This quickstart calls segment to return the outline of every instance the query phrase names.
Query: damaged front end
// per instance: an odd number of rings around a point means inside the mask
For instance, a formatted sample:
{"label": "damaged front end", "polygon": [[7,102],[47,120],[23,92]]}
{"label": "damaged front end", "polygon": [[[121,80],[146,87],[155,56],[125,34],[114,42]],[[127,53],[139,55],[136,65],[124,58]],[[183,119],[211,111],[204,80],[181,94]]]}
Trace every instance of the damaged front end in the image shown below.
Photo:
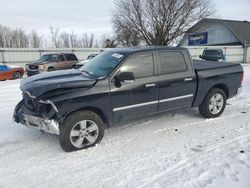
{"label": "damaged front end", "polygon": [[15,122],[20,123],[27,126],[28,127],[35,128],[42,131],[52,134],[59,135],[59,124],[57,120],[55,119],[58,119],[58,110],[54,103],[52,101],[48,100],[45,101],[37,99],[34,95],[33,97],[29,92],[24,92],[23,94],[23,98],[17,105],[15,109],[13,117]]}
{"label": "damaged front end", "polygon": [[45,74],[41,74],[27,78],[21,81],[20,88],[23,93],[23,100],[19,102],[15,109],[14,114],[14,118],[15,122],[20,123],[29,127],[33,127],[46,132],[54,134],[59,135],[59,125],[64,120],[63,115],[64,112],[61,106],[65,105],[65,100],[71,97],[65,98],[61,96],[65,95],[66,96],[72,94],[70,93],[79,91],[79,96],[83,95],[81,90],[92,87],[97,81],[97,79],[91,77],[77,70],[65,70],[61,71],[50,72]]}

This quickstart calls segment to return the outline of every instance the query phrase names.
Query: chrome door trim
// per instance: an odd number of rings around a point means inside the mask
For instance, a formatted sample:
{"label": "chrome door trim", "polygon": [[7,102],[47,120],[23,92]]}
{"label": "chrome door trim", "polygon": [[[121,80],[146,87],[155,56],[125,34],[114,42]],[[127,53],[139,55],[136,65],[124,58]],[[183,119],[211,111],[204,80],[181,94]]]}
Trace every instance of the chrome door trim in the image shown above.
{"label": "chrome door trim", "polygon": [[115,108],[114,107],[113,112],[115,112],[128,109],[139,107],[144,106],[155,104],[159,103],[158,102],[158,99],[157,101],[153,101],[149,102],[136,104],[134,105],[130,105],[122,107]]}
{"label": "chrome door trim", "polygon": [[193,97],[193,94],[188,94],[190,95],[185,95],[177,97],[170,98],[159,100],[159,103],[161,103],[173,101],[187,98]]}
{"label": "chrome door trim", "polygon": [[169,98],[160,100],[147,102],[145,103],[141,103],[133,105],[131,105],[120,107],[114,108],[113,111],[114,112],[120,111],[133,108],[145,106],[154,104],[168,102],[182,99],[189,98],[195,96],[192,94],[188,94],[190,95],[185,95],[177,97]]}

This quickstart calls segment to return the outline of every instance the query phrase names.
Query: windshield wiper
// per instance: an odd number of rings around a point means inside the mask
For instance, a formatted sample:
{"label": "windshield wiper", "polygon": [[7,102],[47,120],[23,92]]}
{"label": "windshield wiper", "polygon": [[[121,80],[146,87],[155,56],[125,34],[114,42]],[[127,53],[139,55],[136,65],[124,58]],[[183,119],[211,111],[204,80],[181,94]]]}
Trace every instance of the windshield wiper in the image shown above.
{"label": "windshield wiper", "polygon": [[85,73],[89,76],[92,77],[94,77],[92,73],[85,70],[78,69],[80,70],[80,71]]}

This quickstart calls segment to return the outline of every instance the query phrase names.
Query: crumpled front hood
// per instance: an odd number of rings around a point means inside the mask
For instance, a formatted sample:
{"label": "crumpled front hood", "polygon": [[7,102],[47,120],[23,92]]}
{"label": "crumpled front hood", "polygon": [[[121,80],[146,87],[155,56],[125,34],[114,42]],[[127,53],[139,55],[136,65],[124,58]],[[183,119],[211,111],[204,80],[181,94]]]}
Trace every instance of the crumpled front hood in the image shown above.
{"label": "crumpled front hood", "polygon": [[61,89],[68,89],[73,88],[71,89],[80,88],[87,88],[92,86],[96,83],[96,79],[88,77],[88,76],[81,72],[77,70],[65,70],[61,71],[58,71],[50,72],[33,76],[26,79],[22,80],[20,87],[23,92],[28,92],[33,96],[37,97],[49,91],[51,91]]}

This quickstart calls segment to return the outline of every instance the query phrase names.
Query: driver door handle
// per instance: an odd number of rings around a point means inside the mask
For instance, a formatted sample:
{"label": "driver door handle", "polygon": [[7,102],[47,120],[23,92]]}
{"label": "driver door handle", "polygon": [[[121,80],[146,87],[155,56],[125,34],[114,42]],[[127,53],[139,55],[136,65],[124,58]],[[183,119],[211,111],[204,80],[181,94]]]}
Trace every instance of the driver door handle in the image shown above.
{"label": "driver door handle", "polygon": [[157,85],[154,83],[149,83],[145,85],[146,88],[155,87]]}
{"label": "driver door handle", "polygon": [[193,81],[193,78],[189,77],[191,78],[185,78],[184,81],[186,82]]}

